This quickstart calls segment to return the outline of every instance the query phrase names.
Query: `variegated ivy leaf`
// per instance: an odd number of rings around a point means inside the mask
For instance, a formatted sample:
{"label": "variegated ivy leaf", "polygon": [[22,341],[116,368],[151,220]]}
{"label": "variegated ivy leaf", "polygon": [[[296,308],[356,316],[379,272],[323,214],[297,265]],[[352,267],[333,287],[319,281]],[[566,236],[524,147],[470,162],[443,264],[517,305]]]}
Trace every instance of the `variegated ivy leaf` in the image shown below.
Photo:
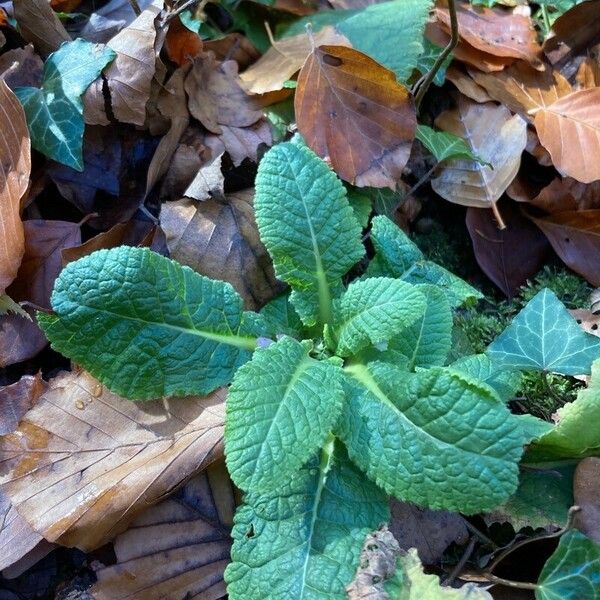
{"label": "variegated ivy leaf", "polygon": [[261,238],[273,260],[277,277],[290,284],[292,291],[290,300],[306,325],[314,325],[318,320],[325,324],[331,320],[331,302],[342,290],[341,277],[364,255],[364,248],[361,241],[361,229],[347,200],[345,188],[335,174],[320,158],[297,138],[294,142],[278,144],[267,153],[260,163],[256,179],[255,212]]}
{"label": "variegated ivy leaf", "polygon": [[98,77],[105,66],[117,56],[110,48],[80,39],[63,44],[58,50],[49,56],[44,66],[43,80],[41,89],[29,87],[17,88],[15,93],[24,107],[33,147],[50,158],[78,170],[83,170],[82,148],[84,127],[82,95],[93,81]]}
{"label": "variegated ivy leaf", "polygon": [[387,363],[375,362],[366,366],[356,365],[344,369],[350,376],[345,384],[347,398],[340,421],[340,434],[348,449],[350,457],[374,480],[389,493],[400,499],[435,509],[456,510],[469,514],[492,509],[514,492],[518,481],[518,462],[530,433],[519,426],[508,410],[485,385],[479,386],[470,378],[464,378],[457,372],[439,367],[407,373]]}
{"label": "variegated ivy leaf", "polygon": [[584,332],[553,292],[548,289],[543,289],[521,310],[504,332],[493,341],[488,348],[487,353],[492,360],[502,366],[524,369],[534,369],[547,372],[553,372],[569,375],[589,374],[592,362],[600,357],[600,338]]}
{"label": "variegated ivy leaf", "polygon": [[344,395],[341,384],[342,374],[340,367],[313,359],[309,355],[310,345],[285,337],[277,343],[256,351],[252,360],[238,370],[228,395],[225,434],[225,447],[228,470],[235,484],[243,490],[256,492],[276,489],[289,480],[298,470],[323,444],[341,411]]}
{"label": "variegated ivy leaf", "polygon": [[149,399],[171,395],[205,394],[231,381],[237,368],[250,358],[260,333],[258,316],[253,313],[244,313],[242,299],[230,284],[205,278],[186,267],[146,249],[122,246],[111,250],[100,250],[67,265],[57,279],[51,301],[55,315],[38,313],[38,322],[55,349],[84,367],[94,376],[118,394],[135,399]]}
{"label": "variegated ivy leaf", "polygon": [[451,159],[458,159],[475,160],[485,164],[490,164],[478,157],[472,150],[465,140],[453,134],[442,131],[437,131],[425,125],[417,125],[416,137],[433,155],[438,162]]}
{"label": "variegated ivy leaf", "polygon": [[342,447],[338,446],[332,455],[333,443],[329,443],[319,458],[312,459],[276,491],[266,494],[251,492],[246,495],[244,503],[236,513],[232,535],[234,541],[229,564],[225,573],[230,600],[287,600],[346,599],[345,589],[354,576],[365,535],[389,518],[387,497],[349,461]]}

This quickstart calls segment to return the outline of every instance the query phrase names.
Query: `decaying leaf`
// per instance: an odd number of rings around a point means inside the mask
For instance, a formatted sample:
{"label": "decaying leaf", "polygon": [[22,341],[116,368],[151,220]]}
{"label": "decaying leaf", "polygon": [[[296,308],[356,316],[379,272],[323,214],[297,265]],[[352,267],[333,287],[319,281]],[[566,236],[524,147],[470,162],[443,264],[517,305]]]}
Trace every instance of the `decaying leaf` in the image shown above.
{"label": "decaying leaf", "polygon": [[49,541],[88,550],[98,547],[125,529],[130,521],[144,509],[160,500],[186,478],[215,461],[221,454],[224,412],[224,391],[218,390],[206,398],[192,397],[140,405],[116,396],[84,371],[65,372],[51,380],[49,389],[23,418],[16,431],[0,439],[0,489],[36,532]]}
{"label": "decaying leaf", "polygon": [[258,155],[260,147],[270,146],[273,142],[271,127],[266,119],[262,118],[254,124],[248,127],[221,126],[222,132],[219,137],[211,135],[205,137],[205,144],[212,149],[213,155],[218,155],[225,151],[229,154],[234,166],[238,166],[247,158],[254,162],[258,162]]}
{"label": "decaying leaf", "polygon": [[[154,0],[146,10],[125,29],[118,34],[107,44],[116,53],[116,57],[104,73],[110,95],[110,103],[113,115],[119,121],[136,125],[143,125],[146,117],[146,104],[150,96],[151,83],[155,73],[155,54],[154,45],[156,37],[155,19],[164,5],[162,0]],[[90,85],[84,96],[86,124],[108,125],[110,121],[105,110],[105,100],[103,92],[104,79],[100,77]]]}
{"label": "decaying leaf", "polygon": [[535,116],[535,126],[541,143],[549,151],[554,165],[563,176],[569,176],[584,183],[590,183],[600,179],[600,162],[598,158],[600,151],[600,87],[576,91],[561,98],[550,105],[539,110]]}
{"label": "decaying leaf", "polygon": [[45,336],[35,322],[35,315],[33,310],[26,309],[30,317],[29,320],[19,315],[11,314],[0,316],[0,368],[6,367],[29,359],[39,353],[48,343]]}
{"label": "decaying leaf", "polygon": [[201,274],[231,283],[244,299],[247,308],[259,308],[281,290],[281,285],[275,278],[272,265],[266,250],[259,238],[254,215],[253,203],[254,189],[228,194],[224,201],[213,199],[198,204],[186,200],[163,204],[162,225],[166,233],[171,256],[180,262],[189,266]]}
{"label": "decaying leaf", "polygon": [[254,63],[260,58],[261,54],[245,36],[237,32],[233,32],[216,39],[204,41],[204,50],[213,52],[217,60],[223,61],[226,60],[233,60],[238,63],[240,70],[245,69]]}
{"label": "decaying leaf", "polygon": [[24,112],[18,100],[0,77],[0,116],[2,123],[0,130],[0,295],[6,289],[16,276],[24,251],[24,235],[22,222],[20,216],[20,201],[28,186],[31,167],[30,148],[30,140]]}
{"label": "decaying leaf", "polygon": [[454,84],[460,92],[469,98],[479,103],[489,102],[493,100],[482,86],[478,84],[462,69],[455,65],[451,65],[446,72],[446,78]]}
{"label": "decaying leaf", "polygon": [[576,468],[573,483],[573,491],[575,504],[582,509],[576,516],[576,526],[589,538],[600,544],[600,457],[589,457],[583,459]]}
{"label": "decaying leaf", "polygon": [[231,541],[230,534],[236,502],[235,492],[222,462],[210,466],[201,474],[193,478],[180,490],[169,498],[143,512],[131,525],[130,529],[116,538],[114,545],[118,564],[97,570],[98,581],[91,590],[95,600],[179,600],[186,598],[218,599],[225,596],[224,569],[228,563]]}
{"label": "decaying leaf", "polygon": [[43,62],[39,56],[34,50],[33,45],[29,44],[23,48],[18,48],[6,51],[0,57],[0,75],[5,82],[13,91],[18,87],[28,87],[26,86],[38,87],[42,85],[43,69]]}
{"label": "decaying leaf", "polygon": [[40,373],[34,376],[28,375],[23,376],[20,380],[10,385],[1,387],[0,390],[0,435],[4,435],[13,431],[17,428],[19,421],[24,414],[34,406],[40,396],[47,388],[47,384],[42,378]]}
{"label": "decaying leaf", "polygon": [[600,181],[592,183],[587,185],[569,177],[562,178],[557,177],[533,197],[526,200],[531,204],[540,208],[548,213],[594,209],[600,209]]}
{"label": "decaying leaf", "polygon": [[183,66],[193,61],[193,59],[200,55],[204,47],[203,41],[198,34],[191,31],[184,25],[180,21],[179,16],[171,20],[165,40],[165,48],[170,59],[179,66]]}
{"label": "decaying leaf", "polygon": [[576,84],[578,89],[588,89],[600,86],[600,56],[598,52],[600,49],[600,45],[597,45],[594,52],[595,56],[586,56],[580,65],[576,75]]}
{"label": "decaying leaf", "polygon": [[201,166],[192,180],[189,184],[184,192],[183,196],[199,201],[203,201],[209,198],[223,199],[224,195],[224,178],[221,167],[222,159],[222,153],[212,160]]}
{"label": "decaying leaf", "polygon": [[299,75],[295,99],[295,106],[298,128],[309,146],[320,156],[329,162],[341,178],[357,186],[384,187],[395,188],[409,157],[416,130],[416,114],[412,97],[406,88],[397,82],[394,73],[357,50],[340,46],[321,46],[310,54]]}
{"label": "decaying leaf", "polygon": [[434,191],[447,200],[461,205],[485,208],[490,208],[502,195],[516,175],[520,165],[521,155],[526,145],[526,122],[518,115],[512,116],[507,108],[488,103],[478,104],[461,97],[457,108],[443,113],[436,119],[436,126],[465,139],[474,153],[494,168],[475,161],[461,160],[448,161],[440,173],[431,183]]}

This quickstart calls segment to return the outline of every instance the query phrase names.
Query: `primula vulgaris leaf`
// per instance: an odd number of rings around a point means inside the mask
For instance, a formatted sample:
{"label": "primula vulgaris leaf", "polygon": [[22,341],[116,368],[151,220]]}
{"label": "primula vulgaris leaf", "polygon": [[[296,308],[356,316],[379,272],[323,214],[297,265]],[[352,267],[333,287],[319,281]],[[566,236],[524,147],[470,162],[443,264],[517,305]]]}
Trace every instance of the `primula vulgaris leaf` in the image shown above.
{"label": "primula vulgaris leaf", "polygon": [[485,354],[478,354],[461,358],[450,365],[453,369],[461,372],[489,385],[498,395],[501,401],[506,402],[513,398],[519,387],[521,380],[521,373],[513,369],[501,367],[496,364]]}
{"label": "primula vulgaris leaf", "polygon": [[414,286],[392,278],[378,277],[353,282],[339,300],[334,302],[334,311],[333,328],[338,341],[336,353],[339,356],[349,356],[370,345],[376,346],[385,342],[416,321],[424,313],[426,304],[425,297]]}
{"label": "primula vulgaris leaf", "polygon": [[313,326],[319,317],[323,323],[330,321],[331,299],[341,291],[341,277],[365,254],[361,239],[361,229],[348,202],[345,189],[340,181],[324,162],[301,142],[278,144],[267,153],[260,163],[256,180],[255,213],[261,238],[273,260],[277,277],[290,284],[293,290],[290,299],[305,323]]}
{"label": "primula vulgaris leaf", "polygon": [[417,125],[416,138],[431,152],[438,162],[450,159],[458,159],[475,160],[485,164],[489,164],[481,159],[473,153],[470,147],[465,140],[453,134],[442,131],[437,131],[425,125]]}
{"label": "primula vulgaris leaf", "polygon": [[584,332],[553,292],[548,289],[543,289],[525,306],[501,335],[496,338],[488,348],[487,353],[497,364],[520,369],[536,369],[547,372],[553,372],[569,375],[589,374],[592,362],[600,356],[600,338]]}
{"label": "primula vulgaris leaf", "polygon": [[600,545],[591,540],[577,530],[569,530],[561,537],[558,547],[543,567],[535,594],[537,600],[600,600]]}
{"label": "primula vulgaris leaf", "polygon": [[387,497],[349,462],[342,448],[338,446],[333,457],[324,452],[321,460],[313,459],[296,473],[288,483],[282,484],[279,491],[270,494],[248,493],[242,506],[238,509],[232,534],[234,542],[231,554],[232,561],[225,573],[230,600],[263,600],[346,599],[345,588],[350,582],[357,568],[359,555],[365,536],[389,518]]}
{"label": "primula vulgaris leaf", "polygon": [[468,514],[491,509],[509,496],[517,488],[518,464],[527,436],[505,406],[484,386],[478,386],[469,378],[464,379],[456,372],[438,367],[411,373],[404,372],[389,364],[375,362],[366,367],[358,364],[345,369],[350,376],[345,383],[347,400],[340,421],[340,434],[348,449],[350,457],[373,479],[389,493],[400,499],[435,509],[459,510]]}
{"label": "primula vulgaris leaf", "polygon": [[310,347],[286,336],[274,345],[256,351],[251,361],[238,370],[228,395],[225,434],[225,447],[228,470],[235,484],[245,491],[264,491],[273,490],[289,480],[305,462],[309,460],[322,445],[340,414],[344,397],[341,381],[343,375],[340,368],[326,362],[320,362],[308,356]]}
{"label": "primula vulgaris leaf", "polygon": [[115,58],[116,54],[109,48],[99,44],[94,44],[81,39],[63,44],[58,50],[49,56],[44,66],[43,82],[41,89],[29,87],[17,88],[16,93],[25,110],[33,147],[50,158],[78,170],[83,170],[82,148],[84,127],[82,95],[93,81],[97,78],[104,67]]}
{"label": "primula vulgaris leaf", "polygon": [[526,462],[541,462],[575,458],[582,458],[586,456],[596,456],[600,454],[600,360],[593,364],[591,381],[588,388],[579,391],[577,398],[574,402],[568,403],[558,409],[556,416],[556,424],[548,433],[529,446],[525,459]]}
{"label": "primula vulgaris leaf", "polygon": [[282,334],[288,335],[293,337],[299,335],[303,328],[303,324],[294,308],[289,301],[289,294],[284,294],[275,298],[269,302],[261,309],[260,314],[264,321],[265,325],[265,335],[270,336],[274,338]]}
{"label": "primula vulgaris leaf", "polygon": [[148,399],[171,395],[205,394],[231,381],[237,368],[249,359],[256,344],[256,337],[261,334],[257,314],[242,312],[242,300],[230,284],[205,278],[186,267],[146,249],[122,246],[111,250],[100,250],[67,265],[57,280],[51,300],[55,315],[38,313],[38,322],[55,349],[84,367],[114,392],[135,399]]}

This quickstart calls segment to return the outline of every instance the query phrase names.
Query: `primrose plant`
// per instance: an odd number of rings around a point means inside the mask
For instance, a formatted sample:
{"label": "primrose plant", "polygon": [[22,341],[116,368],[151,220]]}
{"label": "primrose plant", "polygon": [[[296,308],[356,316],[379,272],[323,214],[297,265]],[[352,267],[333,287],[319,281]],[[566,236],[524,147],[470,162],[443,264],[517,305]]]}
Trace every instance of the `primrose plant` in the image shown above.
{"label": "primrose plant", "polygon": [[[244,312],[239,294],[227,283],[211,280],[149,250],[126,247],[99,251],[66,266],[57,281],[52,299],[54,314],[39,314],[39,321],[55,349],[72,358],[118,394],[140,400],[176,395],[205,394],[231,383],[226,406],[225,445],[227,467],[233,481],[245,494],[235,518],[231,563],[226,570],[229,598],[246,600],[320,598],[345,598],[345,588],[353,578],[365,535],[388,519],[388,496],[431,508],[474,513],[495,508],[517,489],[518,465],[525,444],[547,432],[549,425],[528,416],[513,416],[505,404],[518,386],[518,333],[507,331],[508,341],[496,343],[495,356],[452,357],[453,308],[479,295],[474,289],[436,264],[427,261],[407,236],[386,217],[375,216],[369,236],[375,253],[367,268],[361,228],[341,182],[323,161],[298,138],[270,149],[260,164],[256,185],[255,212],[261,238],[272,258],[278,277],[289,285],[292,292],[269,303],[260,313]],[[349,284],[348,272],[360,262],[363,268]],[[592,348],[585,361],[597,356]]]}

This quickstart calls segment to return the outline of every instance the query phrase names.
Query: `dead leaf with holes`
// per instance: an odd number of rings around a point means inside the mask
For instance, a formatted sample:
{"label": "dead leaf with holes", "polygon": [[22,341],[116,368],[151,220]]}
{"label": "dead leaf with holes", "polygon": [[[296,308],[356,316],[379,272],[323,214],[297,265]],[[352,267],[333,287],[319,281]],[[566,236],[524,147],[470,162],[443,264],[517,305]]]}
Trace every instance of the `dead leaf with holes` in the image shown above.
{"label": "dead leaf with holes", "polygon": [[151,505],[161,500],[184,480],[222,457],[225,390],[219,390],[206,397],[190,397],[136,404],[112,393],[84,371],[63,372],[51,381],[49,390],[42,395],[35,406],[24,416],[15,432],[0,438],[0,489],[34,530],[48,541],[89,551],[102,545],[126,529],[129,522]]}
{"label": "dead leaf with holes", "polygon": [[518,115],[512,115],[505,106],[497,106],[491,103],[477,104],[461,96],[457,108],[443,113],[436,120],[436,127],[465,139],[474,154],[491,164],[492,168],[477,161],[465,160],[456,160],[446,161],[438,175],[431,182],[434,191],[448,201],[463,205],[484,208],[493,208],[517,174],[521,160],[521,155],[527,143],[526,122]]}
{"label": "dead leaf with holes", "polygon": [[295,106],[297,125],[308,146],[331,165],[339,177],[359,187],[388,187],[395,189],[409,157],[416,130],[416,111],[411,93],[396,80],[395,74],[359,51],[341,46],[324,46],[314,49],[307,59],[299,75],[295,98]]}
{"label": "dead leaf with holes", "polygon": [[237,502],[236,493],[228,476],[224,463],[220,462],[209,467],[169,498],[143,512],[131,525],[130,529],[116,538],[114,545],[117,561],[115,565],[96,568],[97,582],[90,592],[96,600],[180,600],[184,598],[225,598],[224,568],[228,565],[231,542],[230,531]]}

